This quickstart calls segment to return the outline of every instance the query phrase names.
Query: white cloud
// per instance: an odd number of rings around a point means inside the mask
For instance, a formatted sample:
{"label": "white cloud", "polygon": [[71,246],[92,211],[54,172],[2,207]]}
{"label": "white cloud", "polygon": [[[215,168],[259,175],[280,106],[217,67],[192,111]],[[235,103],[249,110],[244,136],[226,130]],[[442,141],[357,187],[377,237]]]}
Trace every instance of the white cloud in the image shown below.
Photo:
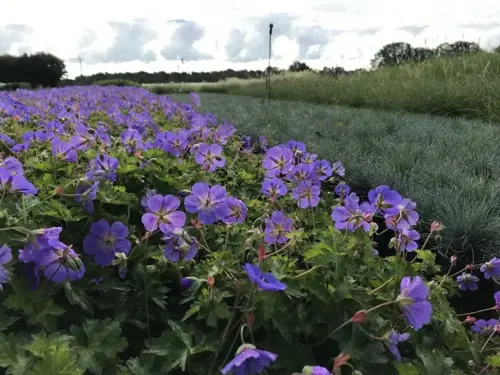
{"label": "white cloud", "polygon": [[[406,0],[309,0],[305,2],[257,0],[238,2],[231,0],[185,0],[172,4],[155,0],[88,0],[79,7],[62,0],[3,0],[0,15],[0,34],[3,26],[15,24],[30,26],[33,32],[14,37],[7,52],[14,53],[42,50],[53,53],[65,60],[71,78],[81,73],[76,59],[81,52],[84,73],[131,71],[156,71],[242,69],[263,69],[267,64],[266,59],[247,62],[230,62],[225,48],[232,29],[239,28],[243,36],[234,40],[233,51],[240,52],[240,57],[252,56],[251,48],[267,51],[266,42],[268,33],[266,17],[270,14],[297,16],[294,20],[280,18],[289,27],[283,35],[276,36],[273,43],[274,66],[287,67],[294,59],[301,58],[316,69],[325,66],[341,65],[348,69],[367,67],[375,52],[385,44],[396,41],[404,41],[416,46],[435,46],[446,41],[466,40],[479,41],[483,47],[493,47],[500,42],[500,2],[493,0],[422,0],[418,2]],[[109,22],[130,22],[142,18],[146,19],[148,27],[157,35],[152,39],[138,37],[137,41],[147,41],[137,53],[144,61],[129,61],[118,63],[97,62],[112,46],[117,32]],[[180,36],[174,32],[179,24],[166,23],[167,20],[184,20],[196,23],[204,31],[191,36],[193,51],[213,56],[212,60],[178,62],[165,60],[159,51]],[[158,60],[147,62],[146,50],[156,54]],[[275,34],[279,34],[280,19],[269,18],[275,24]],[[326,32],[330,43],[317,42]],[[79,49],[79,44],[86,38],[91,42]],[[113,49],[129,57],[133,51],[125,53],[123,49]],[[320,59],[304,59],[302,55],[312,57],[317,55]],[[94,41],[89,35],[89,31],[97,36]],[[254,30],[256,25],[260,25],[260,30]]]}

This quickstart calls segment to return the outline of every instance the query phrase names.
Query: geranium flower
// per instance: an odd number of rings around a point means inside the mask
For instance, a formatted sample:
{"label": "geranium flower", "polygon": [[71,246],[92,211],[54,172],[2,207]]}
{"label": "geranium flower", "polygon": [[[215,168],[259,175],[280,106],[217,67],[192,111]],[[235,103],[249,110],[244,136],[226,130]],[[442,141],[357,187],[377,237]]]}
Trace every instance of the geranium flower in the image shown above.
{"label": "geranium flower", "polygon": [[343,165],[340,161],[337,161],[332,164],[332,173],[334,173],[341,177],[345,176],[345,169]]}
{"label": "geranium flower", "polygon": [[186,216],[184,212],[175,210],[180,206],[180,200],[172,195],[161,196],[163,195],[158,194],[149,198],[147,205],[147,213],[142,216],[142,221],[147,231],[152,232],[159,228],[164,233],[169,233],[174,231],[175,229],[180,228],[185,224]]}
{"label": "geranium flower", "polygon": [[319,204],[320,198],[319,199],[320,191],[320,187],[310,181],[301,181],[298,185],[292,192],[292,197],[296,200],[299,207],[304,209],[310,207],[315,207]]}
{"label": "geranium flower", "polygon": [[12,259],[12,254],[11,249],[6,245],[4,245],[0,247],[0,292],[2,289],[2,284],[6,283],[8,280],[9,276],[8,272],[3,266],[4,264],[9,263]]}
{"label": "geranium flower", "polygon": [[192,260],[196,255],[198,251],[198,245],[195,238],[191,238],[190,244],[180,234],[176,233],[172,233],[167,236],[164,239],[166,243],[166,247],[164,249],[164,257],[172,262],[179,262],[180,260],[187,261]]}
{"label": "geranium flower", "polygon": [[281,179],[276,177],[272,177],[274,178],[269,178],[264,180],[262,184],[261,192],[272,200],[276,200],[280,196],[286,195],[287,191],[287,187]]}
{"label": "geranium flower", "polygon": [[215,185],[211,187],[206,183],[200,182],[193,185],[192,190],[192,194],[187,196],[184,202],[187,212],[193,213],[197,213],[201,223],[206,224],[212,224],[218,219],[222,219],[228,216],[228,207],[225,202],[226,194],[227,194],[225,188],[219,185]]}
{"label": "geranium flower", "polygon": [[432,307],[431,303],[427,300],[429,295],[429,289],[425,282],[418,276],[416,276],[412,279],[411,277],[405,277],[401,280],[400,289],[400,294],[397,299],[398,302],[401,309],[412,327],[417,330],[423,327],[423,325],[427,324],[431,321]]}
{"label": "geranium flower", "polygon": [[499,322],[497,319],[491,319],[487,320],[481,319],[477,319],[479,320],[476,320],[471,328],[472,330],[473,331],[479,334],[490,334],[493,329],[497,326],[498,326]]}
{"label": "geranium flower", "polygon": [[331,373],[331,371],[321,366],[305,366],[303,367],[301,375],[330,375]]}
{"label": "geranium flower", "polygon": [[490,279],[491,277],[496,278],[500,277],[500,259],[499,259],[495,257],[489,261],[481,265],[480,271],[484,273],[485,280],[486,279]]}
{"label": "geranium flower", "polygon": [[49,246],[40,250],[40,254],[38,264],[43,271],[43,275],[48,279],[56,283],[61,283],[67,280],[75,281],[82,278],[85,272],[85,268],[78,255],[71,247],[57,240],[49,240]]}
{"label": "geranium flower", "polygon": [[420,235],[416,230],[412,230],[404,229],[399,234],[397,238],[397,242],[399,245],[399,250],[403,252],[404,251],[412,252],[416,250],[418,247],[417,241],[420,239]]}
{"label": "geranium flower", "polygon": [[177,133],[167,132],[165,138],[165,142],[163,146],[163,149],[171,154],[176,157],[180,157],[180,155],[184,153],[187,149],[189,144],[188,139],[188,135],[186,131],[181,131]]}
{"label": "geranium flower", "polygon": [[316,155],[318,154],[312,154],[307,152],[303,154],[302,154],[299,159],[301,163],[309,164],[313,164],[316,160],[318,156]]}
{"label": "geranium flower", "polygon": [[456,278],[457,281],[459,285],[459,289],[462,291],[468,291],[466,290],[475,291],[479,288],[478,287],[477,283],[479,282],[479,278],[471,274],[463,272],[463,273]]}
{"label": "geranium flower", "polygon": [[222,146],[215,144],[207,145],[209,144],[201,144],[198,149],[195,155],[195,159],[198,164],[202,166],[205,171],[210,172],[214,172],[218,168],[222,168],[225,164],[225,160],[222,156]]}
{"label": "geranium flower", "polygon": [[410,229],[412,226],[416,225],[419,219],[419,215],[415,210],[417,204],[410,200],[405,198],[398,204],[393,207],[385,209],[385,219],[388,227],[393,228],[395,227],[400,230],[406,229]]}
{"label": "geranium flower", "polygon": [[14,157],[10,156],[2,160],[0,160],[0,168],[4,168],[11,172],[11,175],[22,175],[24,174],[23,165],[19,160]]}
{"label": "geranium flower", "polygon": [[67,142],[65,142],[56,137],[54,137],[51,144],[52,150],[52,154],[56,157],[69,162],[73,162],[73,163],[77,161],[77,151]]}
{"label": "geranium flower", "polygon": [[19,174],[13,175],[8,169],[0,167],[0,191],[5,192],[15,193],[30,194],[34,195],[38,193],[38,189],[22,175]]}
{"label": "geranium flower", "polygon": [[267,351],[258,349],[254,346],[249,344],[243,344],[237,351],[235,357],[227,365],[222,368],[221,373],[224,375],[228,374],[232,369],[235,375],[252,375],[259,374],[273,362],[277,359],[277,355]]}
{"label": "geranium flower", "polygon": [[265,227],[264,241],[269,244],[273,244],[276,243],[280,244],[285,243],[289,239],[284,235],[290,232],[292,225],[293,221],[291,218],[287,218],[282,211],[276,211],[272,213],[272,214],[270,219],[266,218],[265,220],[266,228]]}
{"label": "geranium flower", "polygon": [[340,183],[335,187],[334,191],[336,194],[341,200],[342,201],[349,195],[350,191],[350,186],[344,183]]}
{"label": "geranium flower", "polygon": [[332,174],[332,169],[330,163],[326,160],[321,160],[314,162],[313,167],[314,165],[315,175],[318,180],[323,181],[329,178]]}
{"label": "geranium flower", "polygon": [[410,334],[406,333],[399,333],[393,330],[387,334],[384,338],[385,338],[384,342],[387,346],[397,361],[401,361],[402,359],[401,355],[398,348],[398,344],[402,342],[406,341],[410,338]]}
{"label": "geranium flower", "polygon": [[263,273],[257,265],[246,263],[243,267],[249,278],[252,283],[255,284],[258,290],[269,291],[281,291],[286,289],[286,284],[282,282],[278,281],[272,273]]}
{"label": "geranium flower", "polygon": [[228,208],[228,214],[221,220],[226,224],[230,224],[243,223],[246,217],[248,210],[244,202],[236,198],[232,197],[226,197],[225,202]]}
{"label": "geranium flower", "polygon": [[286,177],[290,181],[298,183],[305,181],[312,180],[316,179],[315,168],[313,164],[300,163],[292,168]]}
{"label": "geranium flower", "polygon": [[143,208],[147,208],[149,200],[154,196],[158,194],[156,191],[156,190],[151,189],[147,189],[145,194],[141,199],[140,203]]}
{"label": "geranium flower", "polygon": [[333,209],[331,217],[335,224],[335,228],[339,230],[347,230],[353,232],[360,227],[367,233],[370,229],[370,223],[375,210],[376,209],[367,202],[363,202],[360,206],[358,202],[359,198],[352,192],[348,197],[345,198],[344,206],[338,206]]}
{"label": "geranium flower", "polygon": [[368,199],[371,204],[376,208],[378,213],[385,214],[387,209],[394,207],[402,203],[403,199],[399,193],[395,190],[393,190],[388,186],[382,185],[374,189],[369,191],[368,195]]}
{"label": "geranium flower", "polygon": [[115,182],[116,180],[116,171],[118,167],[118,159],[105,154],[98,154],[94,159],[90,160],[89,165],[89,170],[86,175],[89,179],[93,180],[106,179]]}
{"label": "geranium flower", "polygon": [[118,221],[113,223],[111,227],[106,220],[102,219],[90,225],[90,234],[85,237],[83,241],[83,249],[86,254],[94,256],[94,262],[100,266],[110,266],[115,258],[115,254],[120,252],[128,255],[131,249],[131,243],[127,238],[129,234],[128,228],[122,223]]}
{"label": "geranium flower", "polygon": [[128,129],[121,133],[120,137],[123,146],[127,152],[131,153],[137,150],[142,150],[144,147],[141,134],[137,130],[132,128],[128,128]]}
{"label": "geranium flower", "polygon": [[299,141],[291,140],[287,143],[287,146],[293,153],[295,157],[299,156],[306,152],[306,147],[304,143]]}
{"label": "geranium flower", "polygon": [[76,188],[75,193],[75,201],[79,203],[83,203],[84,210],[88,213],[94,213],[94,206],[93,201],[96,199],[98,190],[99,181],[95,181],[92,185],[81,185]]}
{"label": "geranium flower", "polygon": [[275,177],[281,175],[286,175],[292,168],[293,153],[289,148],[281,146],[276,146],[271,148],[267,151],[262,163],[264,168],[266,169],[266,175],[269,177]]}

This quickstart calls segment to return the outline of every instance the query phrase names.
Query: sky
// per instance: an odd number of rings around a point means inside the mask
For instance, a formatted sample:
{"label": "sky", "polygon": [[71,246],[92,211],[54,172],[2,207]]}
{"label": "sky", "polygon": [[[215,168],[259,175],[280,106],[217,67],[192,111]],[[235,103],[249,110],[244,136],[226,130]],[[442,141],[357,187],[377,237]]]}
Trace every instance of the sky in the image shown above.
{"label": "sky", "polygon": [[[58,0],[1,0],[0,23],[0,53],[20,54],[41,51],[52,53],[65,61],[69,79],[82,73],[86,75],[103,72],[209,71],[231,69],[266,69],[268,56],[269,22],[274,24],[272,40],[272,66],[286,68],[295,60],[303,61],[313,68],[341,66],[349,70],[368,67],[375,53],[386,44],[400,41],[409,43],[416,47],[435,47],[441,43],[462,40],[478,42],[483,48],[493,48],[500,44],[500,1],[494,0],[410,0],[312,0],[300,1],[278,0],[183,0],[179,1],[165,0],[87,0],[81,3]],[[79,56],[82,62],[80,69]]]}

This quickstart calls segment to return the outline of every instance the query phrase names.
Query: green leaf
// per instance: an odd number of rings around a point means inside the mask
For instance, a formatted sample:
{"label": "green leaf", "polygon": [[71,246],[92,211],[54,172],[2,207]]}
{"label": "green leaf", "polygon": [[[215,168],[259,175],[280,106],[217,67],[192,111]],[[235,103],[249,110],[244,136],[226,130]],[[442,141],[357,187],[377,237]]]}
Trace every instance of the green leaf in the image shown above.
{"label": "green leaf", "polygon": [[102,374],[104,368],[109,361],[115,359],[118,353],[127,347],[127,342],[124,338],[120,337],[121,333],[120,323],[116,320],[106,319],[101,321],[97,320],[89,320],[84,323],[83,327],[71,326],[69,331],[74,335],[77,344],[78,364],[82,367],[89,370],[95,374]]}
{"label": "green leaf", "polygon": [[412,364],[406,363],[397,362],[395,365],[399,375],[420,375],[418,369],[414,366]]}
{"label": "green leaf", "polygon": [[0,334],[0,367],[7,368],[6,374],[15,375],[21,375],[25,374],[32,360],[31,358],[23,347],[24,342],[17,338],[14,334],[10,334],[7,336]]}
{"label": "green leaf", "polygon": [[487,362],[487,363],[493,367],[500,367],[500,355],[495,355],[488,357]]}

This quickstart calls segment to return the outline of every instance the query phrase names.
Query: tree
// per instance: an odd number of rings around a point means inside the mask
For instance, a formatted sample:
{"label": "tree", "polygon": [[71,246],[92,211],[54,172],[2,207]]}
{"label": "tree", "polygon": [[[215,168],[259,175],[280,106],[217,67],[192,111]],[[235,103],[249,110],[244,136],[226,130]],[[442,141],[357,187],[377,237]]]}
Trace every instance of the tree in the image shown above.
{"label": "tree", "polygon": [[299,61],[295,61],[290,65],[289,70],[291,72],[295,72],[310,71],[311,69],[307,64]]}
{"label": "tree", "polygon": [[403,42],[397,42],[395,43],[387,44],[379,50],[376,54],[374,58],[371,62],[372,67],[375,68],[385,66],[392,66],[397,65],[403,62],[412,60],[412,47],[410,44]]}

